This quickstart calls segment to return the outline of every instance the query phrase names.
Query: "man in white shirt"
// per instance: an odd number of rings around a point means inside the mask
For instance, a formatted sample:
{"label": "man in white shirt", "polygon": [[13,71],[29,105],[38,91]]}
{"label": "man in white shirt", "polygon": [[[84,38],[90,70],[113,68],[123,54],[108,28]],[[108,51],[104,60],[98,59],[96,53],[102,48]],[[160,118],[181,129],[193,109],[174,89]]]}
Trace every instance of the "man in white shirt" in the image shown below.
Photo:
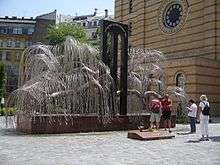
{"label": "man in white shirt", "polygon": [[194,101],[195,100],[190,99],[192,100],[189,100],[190,107],[187,107],[188,111],[189,120],[190,120],[191,133],[196,133],[196,122],[197,110],[197,106]]}

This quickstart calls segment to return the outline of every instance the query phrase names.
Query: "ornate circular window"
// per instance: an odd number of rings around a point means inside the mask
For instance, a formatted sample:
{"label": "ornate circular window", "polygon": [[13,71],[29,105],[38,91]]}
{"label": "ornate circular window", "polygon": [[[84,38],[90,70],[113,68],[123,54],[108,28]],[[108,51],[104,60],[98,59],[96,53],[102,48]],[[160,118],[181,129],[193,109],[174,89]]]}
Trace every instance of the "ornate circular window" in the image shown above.
{"label": "ornate circular window", "polygon": [[188,13],[188,5],[187,0],[164,0],[161,5],[159,9],[158,19],[159,25],[159,27],[164,33],[169,34],[173,34],[177,32],[182,28],[186,21]]}

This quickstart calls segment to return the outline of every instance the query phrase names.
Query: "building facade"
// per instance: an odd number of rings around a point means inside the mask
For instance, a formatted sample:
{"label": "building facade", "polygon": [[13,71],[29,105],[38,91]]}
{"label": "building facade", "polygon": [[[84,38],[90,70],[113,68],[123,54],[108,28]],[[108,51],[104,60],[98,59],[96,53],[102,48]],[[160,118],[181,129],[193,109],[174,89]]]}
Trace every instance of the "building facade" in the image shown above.
{"label": "building facade", "polygon": [[97,37],[98,33],[97,30],[100,26],[101,20],[105,19],[110,20],[114,19],[112,15],[109,15],[109,13],[107,9],[105,9],[104,14],[100,15],[97,11],[99,10],[95,9],[94,13],[86,15],[74,16],[75,17],[69,15],[65,16],[66,15],[59,15],[58,20],[59,23],[66,22],[71,23],[75,23],[84,27],[86,31],[88,39],[90,40],[90,43],[94,43],[95,46],[97,41],[98,35]]}
{"label": "building facade", "polygon": [[7,80],[6,81],[6,92],[9,93],[17,88],[18,73],[18,69],[21,56],[24,49],[36,42],[48,43],[47,42],[46,38],[47,32],[47,27],[51,24],[55,24],[56,16],[56,11],[54,11],[54,12],[39,16],[34,19],[35,18],[26,18],[22,17],[22,18],[4,16],[6,17],[0,17],[0,62],[3,62],[5,66],[6,76]]}
{"label": "building facade", "polygon": [[130,32],[129,43],[131,47],[139,47],[159,50],[164,53],[167,59],[165,64],[166,80],[167,85],[175,85],[183,87],[189,95],[189,97],[198,101],[201,94],[206,94],[209,99],[213,113],[213,114],[220,116],[220,0],[115,0],[115,20],[130,25]]}

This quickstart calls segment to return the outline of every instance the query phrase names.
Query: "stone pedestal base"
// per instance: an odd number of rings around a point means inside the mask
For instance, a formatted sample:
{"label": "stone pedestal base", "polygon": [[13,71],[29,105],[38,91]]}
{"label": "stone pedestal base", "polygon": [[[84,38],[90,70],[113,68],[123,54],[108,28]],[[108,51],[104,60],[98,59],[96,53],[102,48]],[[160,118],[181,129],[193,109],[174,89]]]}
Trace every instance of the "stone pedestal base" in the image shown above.
{"label": "stone pedestal base", "polygon": [[135,130],[133,131],[129,131],[128,134],[128,138],[140,140],[153,140],[168,139],[175,137],[173,134],[162,131],[151,132],[145,131],[140,132],[139,130]]}
{"label": "stone pedestal base", "polygon": [[[40,115],[32,117],[28,117],[23,115],[18,115],[17,118],[17,131],[32,134],[40,134],[45,133],[49,134],[66,133],[90,132],[112,131],[127,130],[132,130],[137,129],[141,122],[147,128],[148,128],[150,124],[149,120],[150,118],[150,114],[144,114],[140,116],[138,115],[115,116],[110,118],[106,120],[106,119],[99,118],[98,116],[75,116],[71,115],[67,116],[61,115]],[[172,116],[172,127],[175,127],[176,116]],[[161,123],[163,122],[161,119]]]}

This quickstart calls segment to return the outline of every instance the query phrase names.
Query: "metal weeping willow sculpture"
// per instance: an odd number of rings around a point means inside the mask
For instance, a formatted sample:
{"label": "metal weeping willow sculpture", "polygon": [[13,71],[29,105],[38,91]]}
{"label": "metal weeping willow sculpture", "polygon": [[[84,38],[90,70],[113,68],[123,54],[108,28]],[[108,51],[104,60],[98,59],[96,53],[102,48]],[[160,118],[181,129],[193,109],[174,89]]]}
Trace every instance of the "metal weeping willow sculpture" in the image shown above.
{"label": "metal weeping willow sculpture", "polygon": [[[16,107],[17,111],[18,121],[27,123],[19,126],[22,129],[27,127],[29,120],[39,119],[39,121],[31,125],[39,125],[36,132],[45,133],[53,133],[110,130],[135,129],[139,125],[144,111],[147,123],[147,117],[146,113],[150,96],[158,97],[167,93],[178,98],[185,106],[186,100],[186,95],[183,89],[176,87],[166,87],[165,82],[165,75],[163,67],[163,63],[165,60],[164,56],[161,52],[154,50],[134,48],[130,50],[128,54],[124,51],[126,58],[120,60],[129,60],[122,63],[128,67],[119,69],[116,60],[117,50],[113,60],[108,63],[116,62],[114,65],[107,66],[108,62],[98,51],[86,44],[82,44],[68,36],[66,40],[63,44],[56,46],[37,44],[28,48],[24,51],[20,62],[19,75],[19,88],[10,94],[7,103],[7,107]],[[56,127],[40,129],[51,124]],[[47,121],[42,121],[45,115]],[[64,125],[72,125],[68,128]],[[94,123],[94,116],[97,117]],[[58,127],[62,124],[62,128]],[[51,131],[47,130],[54,129]]]}
{"label": "metal weeping willow sculpture", "polygon": [[[99,59],[99,55],[98,51],[85,44],[81,44],[72,38],[67,38],[63,45],[55,47],[38,44],[31,47],[25,50],[21,59],[19,74],[20,74],[19,81],[19,88],[11,94],[8,100],[8,106],[14,106],[17,108],[17,112],[29,116],[43,114],[62,114],[69,115],[67,114],[102,115],[108,115],[110,116],[117,113],[117,109],[115,95],[115,86],[108,69]],[[112,101],[108,100],[112,98]]]}
{"label": "metal weeping willow sculpture", "polygon": [[[51,123],[54,115],[64,115],[66,118],[68,115],[79,116],[94,115],[107,122],[114,116],[120,115],[119,108],[119,98],[121,91],[117,90],[114,79],[110,76],[110,70],[100,59],[100,55],[98,51],[85,44],[81,44],[72,38],[67,38],[65,42],[59,46],[49,46],[38,44],[30,47],[24,51],[21,60],[19,74],[19,88],[10,95],[7,102],[7,107],[16,107],[18,115],[30,117],[48,115]],[[169,93],[179,98],[183,103],[185,99],[185,91],[177,87],[166,87],[164,80],[164,72],[162,68],[162,64],[165,59],[162,53],[154,50],[131,49],[129,55],[128,68],[128,94],[127,115],[133,114],[137,114],[141,115],[142,112],[146,112],[148,102],[147,98],[151,95],[157,96]]]}

